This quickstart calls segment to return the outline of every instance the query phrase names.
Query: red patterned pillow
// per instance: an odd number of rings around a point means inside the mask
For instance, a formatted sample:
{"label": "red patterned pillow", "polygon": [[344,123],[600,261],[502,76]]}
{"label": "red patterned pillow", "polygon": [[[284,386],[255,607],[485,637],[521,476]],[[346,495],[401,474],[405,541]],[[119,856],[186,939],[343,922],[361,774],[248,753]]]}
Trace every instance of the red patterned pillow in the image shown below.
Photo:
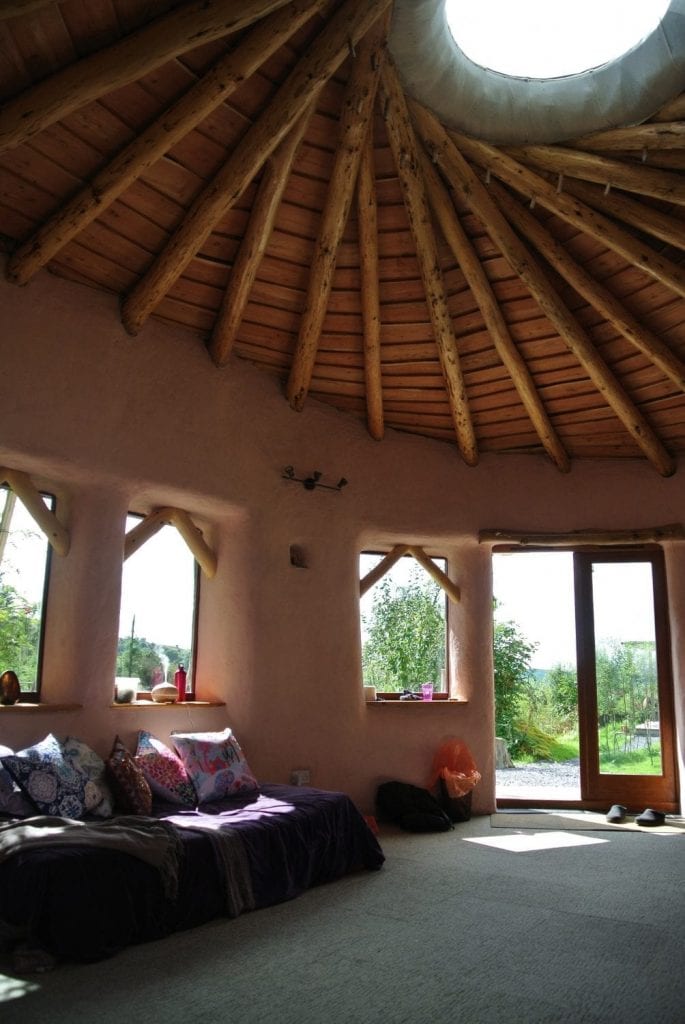
{"label": "red patterned pillow", "polygon": [[107,774],[115,797],[116,809],[124,813],[133,814],[150,815],[152,806],[152,792],[144,774],[122,742],[117,735],[110,755],[106,763]]}
{"label": "red patterned pillow", "polygon": [[153,794],[168,802],[185,806],[195,807],[197,803],[196,793],[187,771],[181,759],[166,745],[147,731],[141,730],[138,735],[138,743],[134,761],[142,770]]}

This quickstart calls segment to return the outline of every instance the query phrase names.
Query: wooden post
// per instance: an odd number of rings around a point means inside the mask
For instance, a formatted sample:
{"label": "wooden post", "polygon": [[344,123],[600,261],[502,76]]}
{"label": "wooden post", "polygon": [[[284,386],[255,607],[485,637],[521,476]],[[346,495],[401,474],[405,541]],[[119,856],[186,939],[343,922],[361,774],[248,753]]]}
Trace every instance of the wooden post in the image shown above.
{"label": "wooden post", "polygon": [[68,531],[57,519],[54,513],[47,508],[40,493],[35,487],[28,475],[20,471],[7,468],[0,468],[0,481],[5,481],[20,499],[29,513],[45,535],[52,548],[61,556],[67,556],[70,546],[70,537]]}
{"label": "wooden post", "polygon": [[361,282],[361,296],[365,387],[368,431],[374,439],[381,440],[384,435],[384,418],[381,369],[380,317],[377,207],[374,164],[374,139],[372,127],[370,125],[362,152],[357,185],[358,228]]}

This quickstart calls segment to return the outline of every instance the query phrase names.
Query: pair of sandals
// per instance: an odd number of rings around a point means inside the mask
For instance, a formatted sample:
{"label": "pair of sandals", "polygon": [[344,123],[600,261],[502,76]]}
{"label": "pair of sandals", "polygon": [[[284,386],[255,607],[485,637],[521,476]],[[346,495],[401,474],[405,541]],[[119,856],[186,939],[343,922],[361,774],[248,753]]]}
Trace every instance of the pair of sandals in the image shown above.
{"label": "pair of sandals", "polygon": [[[634,818],[635,824],[645,827],[651,827],[663,825],[666,817],[663,812],[648,808]],[[606,816],[607,823],[615,824],[621,823],[626,820],[627,808],[619,804],[615,804],[610,809]]]}

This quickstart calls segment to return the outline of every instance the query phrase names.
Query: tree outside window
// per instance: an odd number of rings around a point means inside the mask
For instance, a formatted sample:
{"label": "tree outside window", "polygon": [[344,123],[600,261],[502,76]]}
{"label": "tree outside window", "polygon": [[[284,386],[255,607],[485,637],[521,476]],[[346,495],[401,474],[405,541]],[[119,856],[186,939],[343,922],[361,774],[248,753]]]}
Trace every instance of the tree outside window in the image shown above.
{"label": "tree outside window", "polygon": [[[368,591],[361,602],[363,683],[383,692],[417,691],[423,682],[432,682],[436,692],[446,691],[446,598],[442,589],[411,556],[405,556],[398,561],[375,586]],[[382,554],[363,552],[360,557],[360,578],[364,576],[384,558]],[[447,568],[445,558],[433,558],[434,563],[445,573]]]}
{"label": "tree outside window", "polygon": [[[34,699],[40,690],[40,677],[43,629],[50,557],[50,548],[45,536],[34,521],[19,498],[7,487],[0,487],[0,673],[10,669],[18,675],[23,695],[31,695]],[[49,510],[54,510],[54,496],[41,495]]]}

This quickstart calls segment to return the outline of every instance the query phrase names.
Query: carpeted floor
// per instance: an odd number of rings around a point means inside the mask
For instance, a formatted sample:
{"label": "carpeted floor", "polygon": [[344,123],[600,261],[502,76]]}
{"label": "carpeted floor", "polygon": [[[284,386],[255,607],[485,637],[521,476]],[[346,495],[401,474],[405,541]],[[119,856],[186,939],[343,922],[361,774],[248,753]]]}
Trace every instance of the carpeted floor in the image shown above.
{"label": "carpeted floor", "polygon": [[594,831],[629,831],[659,835],[685,835],[685,820],[674,816],[668,816],[664,825],[653,827],[643,827],[634,822],[635,815],[628,815],[623,823],[607,823],[605,814],[596,812],[567,810],[547,811],[514,811],[501,812],[491,815],[490,824],[494,828],[549,830]]}
{"label": "carpeted floor", "polygon": [[[685,941],[685,876],[680,838],[622,831],[538,836],[492,827],[489,815],[463,823],[448,833],[417,835],[385,830],[381,838],[388,859],[380,872],[358,874],[312,890],[290,903],[210,924],[160,941],[130,948],[105,962],[63,966],[47,974],[18,977],[0,963],[0,1019],[3,1024],[110,1024],[142,1020],[149,1024],[371,1024],[518,1024],[680,1024],[685,1003],[685,972],[681,969]],[[545,849],[521,844],[546,837],[555,841]]]}

